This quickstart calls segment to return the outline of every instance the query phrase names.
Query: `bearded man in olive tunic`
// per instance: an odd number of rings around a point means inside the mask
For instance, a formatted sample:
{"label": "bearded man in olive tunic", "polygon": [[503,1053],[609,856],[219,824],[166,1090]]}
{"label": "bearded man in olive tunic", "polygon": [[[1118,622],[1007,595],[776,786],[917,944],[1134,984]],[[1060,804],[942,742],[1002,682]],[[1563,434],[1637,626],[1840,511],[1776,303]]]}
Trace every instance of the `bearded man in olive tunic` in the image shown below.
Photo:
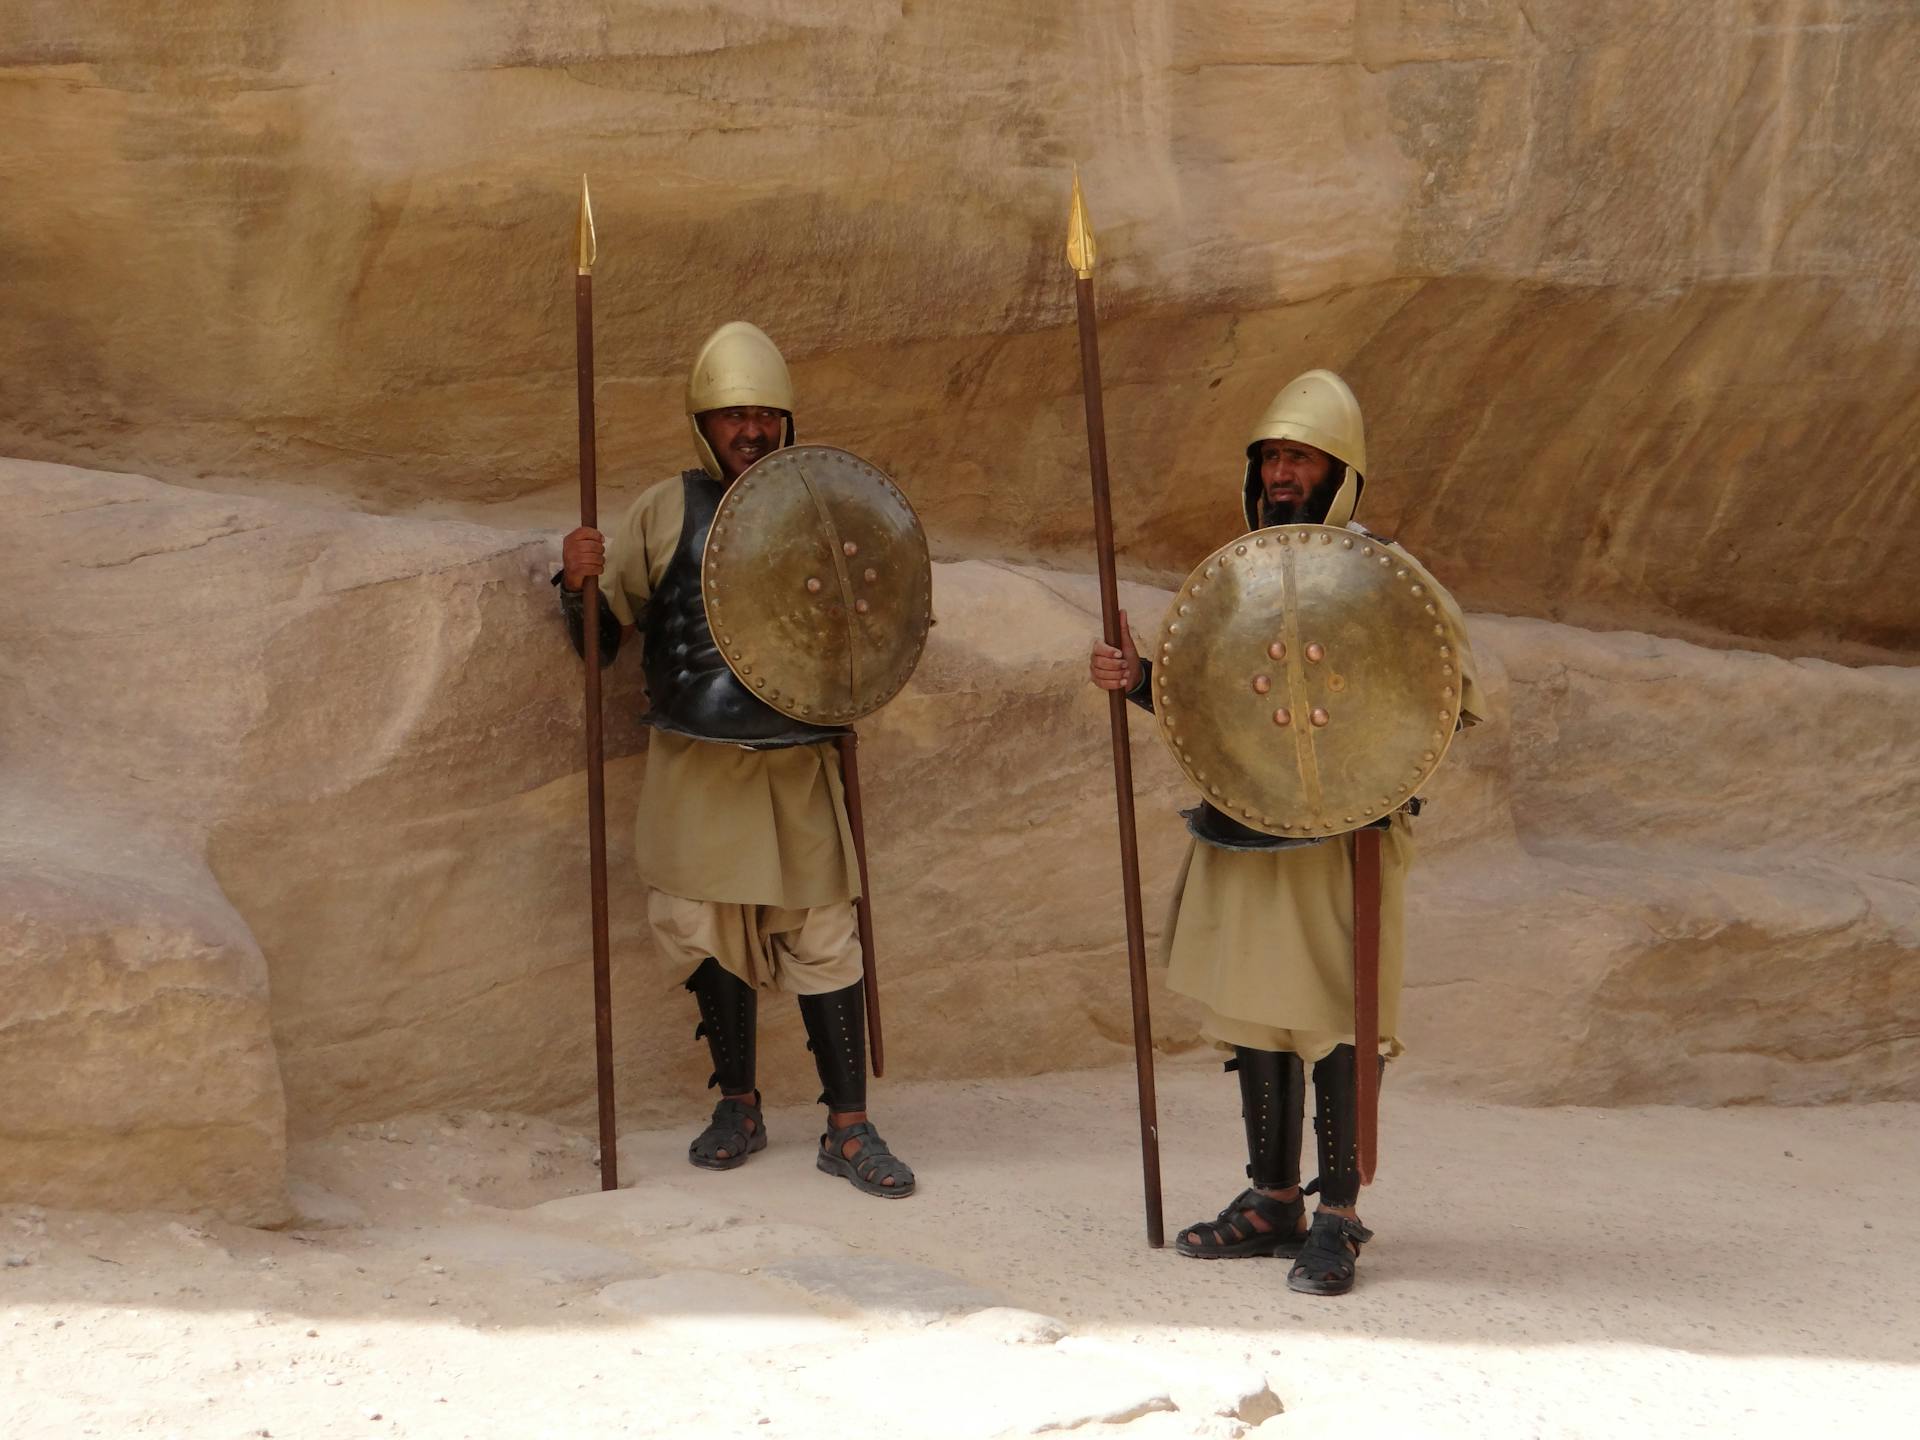
{"label": "bearded man in olive tunic", "polygon": [[833,728],[806,724],[775,711],[741,685],[714,644],[701,587],[702,555],[709,527],[726,488],[757,459],[794,442],[792,385],[784,360],[767,335],[749,323],[733,322],[714,332],[701,349],[688,380],[686,408],[700,465],[643,492],[609,536],[583,526],[566,535],[558,584],[576,649],[584,649],[583,579],[601,576],[601,655],[611,661],[623,636],[641,631],[651,731],[639,805],[636,851],[655,943],[670,962],[691,968],[685,986],[697,999],[720,1097],[708,1126],[689,1146],[692,1165],[731,1170],[768,1145],[756,1070],[757,1000],[764,989],[796,995],[830,1115],[817,1155],[817,1167],[879,1197],[911,1195],[916,1181],[867,1119],[864,992],[855,907],[860,885]]}
{"label": "bearded man in olive tunic", "polygon": [[[1215,1218],[1184,1230],[1175,1243],[1180,1253],[1197,1258],[1296,1256],[1287,1284],[1300,1293],[1331,1296],[1351,1289],[1360,1247],[1373,1236],[1359,1220],[1358,1103],[1354,1028],[1354,834],[1309,839],[1279,837],[1249,828],[1204,801],[1185,815],[1193,839],[1176,881],[1164,942],[1169,988],[1201,1003],[1201,1033],[1233,1056],[1227,1067],[1238,1072],[1250,1159],[1247,1188]],[[1353,520],[1364,486],[1365,442],[1360,407],[1344,380],[1315,369],[1284,386],[1250,436],[1240,488],[1247,528],[1314,523],[1368,533]],[[1400,1052],[1397,1030],[1404,947],[1403,896],[1412,854],[1413,801],[1382,819],[1379,967],[1381,1059]],[[1142,660],[1122,615],[1123,648],[1093,642],[1091,681],[1152,710],[1151,663]],[[1303,1189],[1299,1180],[1306,1072],[1312,1068],[1319,1177]],[[1462,725],[1479,719],[1472,658],[1462,645]],[[1311,1225],[1306,1217],[1304,1193],[1320,1195]],[[1436,596],[1460,620],[1450,597]]]}

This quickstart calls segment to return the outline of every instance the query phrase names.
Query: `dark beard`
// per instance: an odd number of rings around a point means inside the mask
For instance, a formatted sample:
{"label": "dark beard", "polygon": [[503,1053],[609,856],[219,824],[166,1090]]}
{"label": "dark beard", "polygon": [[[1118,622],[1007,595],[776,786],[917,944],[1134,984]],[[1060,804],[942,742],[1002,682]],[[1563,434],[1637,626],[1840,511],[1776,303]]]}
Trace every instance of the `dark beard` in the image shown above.
{"label": "dark beard", "polygon": [[1263,498],[1261,502],[1261,516],[1264,527],[1298,524],[1322,524],[1330,508],[1335,488],[1332,484],[1324,484],[1300,500],[1276,506]]}

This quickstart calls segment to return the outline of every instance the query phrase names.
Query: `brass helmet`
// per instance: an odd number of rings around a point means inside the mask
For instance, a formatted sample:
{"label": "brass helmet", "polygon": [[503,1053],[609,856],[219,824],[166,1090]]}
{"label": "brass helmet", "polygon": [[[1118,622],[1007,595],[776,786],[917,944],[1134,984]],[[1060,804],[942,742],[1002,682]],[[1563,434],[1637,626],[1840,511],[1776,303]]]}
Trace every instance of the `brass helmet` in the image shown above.
{"label": "brass helmet", "polygon": [[1294,440],[1328,453],[1342,468],[1327,514],[1312,521],[1334,527],[1344,527],[1355,515],[1363,486],[1366,467],[1364,425],[1358,402],[1345,381],[1331,371],[1316,368],[1301,374],[1284,386],[1258,421],[1249,438],[1243,490],[1243,506],[1248,530],[1263,528],[1260,516],[1262,494],[1258,448],[1266,440]]}
{"label": "brass helmet", "polygon": [[769,337],[751,322],[735,321],[722,325],[707,338],[694,361],[687,383],[686,410],[702,466],[717,480],[725,480],[725,472],[699,425],[698,416],[703,412],[740,405],[778,409],[786,414],[784,445],[794,444],[793,388],[785,361]]}

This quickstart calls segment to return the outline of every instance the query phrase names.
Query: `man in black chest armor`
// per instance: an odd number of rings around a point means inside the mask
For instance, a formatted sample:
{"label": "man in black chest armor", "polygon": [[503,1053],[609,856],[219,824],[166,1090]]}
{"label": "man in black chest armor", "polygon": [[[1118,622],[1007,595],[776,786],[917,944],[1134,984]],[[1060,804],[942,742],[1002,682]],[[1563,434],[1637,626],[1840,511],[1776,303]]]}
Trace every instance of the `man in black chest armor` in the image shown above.
{"label": "man in black chest armor", "polygon": [[[1165,941],[1169,988],[1201,1003],[1201,1034],[1232,1055],[1227,1067],[1238,1072],[1249,1153],[1249,1186],[1218,1215],[1181,1231],[1175,1248],[1194,1258],[1294,1257],[1287,1284],[1300,1293],[1334,1296],[1352,1288],[1359,1249],[1373,1234],[1360,1223],[1359,1064],[1375,1065],[1400,1050],[1397,1034],[1404,944],[1403,887],[1413,856],[1412,799],[1368,827],[1378,848],[1378,1019],[1381,1059],[1356,1057],[1355,952],[1356,833],[1292,839],[1252,828],[1205,801],[1186,814],[1192,841],[1175,886]],[[1327,370],[1311,370],[1286,384],[1252,431],[1239,486],[1246,526],[1262,548],[1270,526],[1337,526],[1363,554],[1405,555],[1398,547],[1370,535],[1353,520],[1364,487],[1365,441],[1360,406],[1344,381]],[[1152,710],[1154,665],[1140,658],[1123,618],[1124,649],[1093,642],[1090,664],[1092,682]],[[1460,724],[1473,724],[1481,704],[1457,606],[1435,585],[1427,601],[1459,639]],[[1304,1192],[1299,1177],[1307,1071],[1313,1078],[1319,1176]],[[1291,724],[1323,725],[1326,715],[1273,711],[1274,736]],[[1303,1193],[1318,1190],[1318,1210],[1309,1224]],[[1264,696],[1264,674],[1253,685]]]}
{"label": "man in black chest armor", "polygon": [[709,528],[727,487],[756,460],[794,442],[792,387],[785,362],[771,340],[754,325],[733,321],[708,337],[689,375],[686,404],[700,466],[645,490],[608,537],[585,526],[566,535],[558,585],[576,649],[584,647],[584,577],[601,576],[601,655],[611,661],[623,636],[639,628],[652,729],[639,807],[635,857],[648,890],[649,927],[668,961],[687,967],[721,1096],[709,1125],[689,1146],[690,1163],[707,1169],[734,1169],[768,1144],[755,1067],[758,992],[771,989],[796,994],[830,1114],[817,1165],[871,1194],[895,1199],[913,1193],[915,1179],[867,1120],[864,995],[854,901],[861,891],[835,741],[841,730],[788,718],[745,689],[715,645],[702,592],[702,556]]}

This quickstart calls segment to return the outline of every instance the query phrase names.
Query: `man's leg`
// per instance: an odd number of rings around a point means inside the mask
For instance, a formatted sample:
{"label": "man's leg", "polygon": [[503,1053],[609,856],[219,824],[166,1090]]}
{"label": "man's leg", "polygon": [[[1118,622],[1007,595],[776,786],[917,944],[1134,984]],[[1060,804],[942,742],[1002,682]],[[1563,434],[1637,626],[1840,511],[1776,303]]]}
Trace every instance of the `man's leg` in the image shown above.
{"label": "man's leg", "polygon": [[822,1086],[820,1100],[829,1110],[828,1132],[823,1137],[818,1167],[827,1173],[841,1175],[863,1191],[897,1199],[913,1192],[915,1181],[912,1169],[892,1153],[867,1118],[864,983],[857,983],[822,994],[802,994],[797,998]]}
{"label": "man's leg", "polygon": [[695,1036],[707,1040],[714,1068],[708,1087],[718,1087],[723,1095],[709,1125],[689,1146],[690,1163],[705,1169],[732,1169],[767,1144],[756,1079],[757,997],[755,990],[709,957],[702,961],[686,982],[686,988],[695,995],[702,1019]]}
{"label": "man's leg", "polygon": [[1306,1225],[1299,1173],[1303,1126],[1305,1073],[1298,1054],[1236,1046],[1234,1059],[1225,1067],[1238,1072],[1249,1157],[1246,1173],[1252,1183],[1213,1221],[1201,1222],[1182,1232],[1175,1245],[1179,1253],[1196,1258],[1236,1258],[1292,1254]]}
{"label": "man's leg", "polygon": [[[1354,1284],[1356,1260],[1362,1245],[1374,1237],[1359,1221],[1356,1208],[1361,1186],[1358,1150],[1358,1093],[1354,1046],[1341,1044],[1313,1067],[1316,1106],[1315,1125],[1320,1172],[1316,1185],[1320,1201],[1305,1243],[1288,1278],[1289,1287],[1301,1293],[1321,1295],[1345,1294]],[[1367,1062],[1384,1068],[1384,1062],[1376,1057]]]}

